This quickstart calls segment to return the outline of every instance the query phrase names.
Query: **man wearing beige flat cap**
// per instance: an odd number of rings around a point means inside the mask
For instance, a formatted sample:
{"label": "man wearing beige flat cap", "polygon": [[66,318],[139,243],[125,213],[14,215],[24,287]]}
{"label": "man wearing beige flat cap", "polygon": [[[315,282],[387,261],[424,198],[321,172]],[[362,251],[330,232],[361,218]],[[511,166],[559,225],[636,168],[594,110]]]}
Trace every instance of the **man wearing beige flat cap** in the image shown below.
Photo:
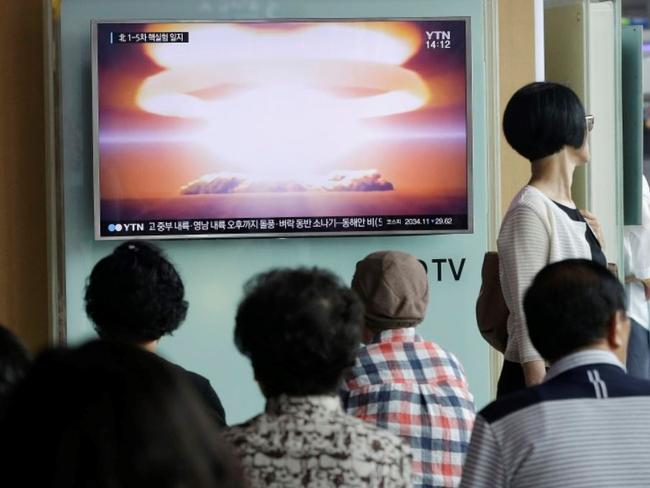
{"label": "man wearing beige flat cap", "polygon": [[425,264],[413,256],[399,251],[380,251],[369,255],[357,263],[351,287],[358,294],[365,306],[364,346],[360,349],[355,364],[346,375],[341,393],[344,406],[348,413],[400,435],[411,448],[413,455],[412,477],[413,487],[455,487],[460,481],[463,461],[469,442],[474,419],[474,404],[461,364],[455,356],[433,342],[424,340],[414,329],[424,319],[429,296],[428,278]]}

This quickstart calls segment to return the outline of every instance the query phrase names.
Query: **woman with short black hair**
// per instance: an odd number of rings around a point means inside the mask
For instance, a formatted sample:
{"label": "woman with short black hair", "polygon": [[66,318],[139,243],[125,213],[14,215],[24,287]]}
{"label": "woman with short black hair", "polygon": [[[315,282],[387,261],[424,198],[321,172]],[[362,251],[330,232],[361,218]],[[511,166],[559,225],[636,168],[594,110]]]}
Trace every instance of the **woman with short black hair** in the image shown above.
{"label": "woman with short black hair", "polygon": [[503,130],[508,143],[531,164],[531,177],[528,183],[513,199],[503,220],[497,243],[500,260],[500,277],[505,300],[510,312],[508,320],[508,341],[504,355],[505,360],[498,386],[497,396],[540,383],[545,375],[545,363],[530,341],[522,305],[523,295],[537,273],[549,263],[572,258],[587,258],[606,266],[606,259],[602,249],[602,237],[599,224],[590,212],[578,210],[572,198],[571,189],[575,169],[586,164],[591,159],[587,135],[593,129],[594,117],[586,114],[578,97],[570,88],[556,83],[539,82],[524,86],[513,95],[506,108],[503,121]]}

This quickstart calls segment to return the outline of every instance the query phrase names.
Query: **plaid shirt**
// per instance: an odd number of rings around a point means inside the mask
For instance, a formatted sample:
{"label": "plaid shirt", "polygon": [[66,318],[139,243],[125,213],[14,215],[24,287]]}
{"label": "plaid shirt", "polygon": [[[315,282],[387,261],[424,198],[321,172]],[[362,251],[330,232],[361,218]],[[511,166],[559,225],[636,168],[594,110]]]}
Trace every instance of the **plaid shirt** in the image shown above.
{"label": "plaid shirt", "polygon": [[341,394],[346,411],[359,418],[387,429],[400,436],[410,444],[413,456],[412,477],[414,487],[456,487],[460,481],[464,458],[469,442],[475,414],[473,402],[462,367],[456,358],[433,342],[425,341],[415,332],[415,327],[381,331],[371,343],[362,347],[354,366],[346,375]]}

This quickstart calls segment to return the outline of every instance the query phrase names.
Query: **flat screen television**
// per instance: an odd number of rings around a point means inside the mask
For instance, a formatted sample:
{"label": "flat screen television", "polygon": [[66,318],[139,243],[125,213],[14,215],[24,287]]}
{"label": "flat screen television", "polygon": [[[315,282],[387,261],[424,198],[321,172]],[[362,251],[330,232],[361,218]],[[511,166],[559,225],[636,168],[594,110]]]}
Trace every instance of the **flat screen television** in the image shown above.
{"label": "flat screen television", "polygon": [[147,22],[92,22],[93,58],[94,176],[95,229],[96,239],[358,235],[457,233],[472,231],[471,180],[470,26],[468,18],[417,19]]}

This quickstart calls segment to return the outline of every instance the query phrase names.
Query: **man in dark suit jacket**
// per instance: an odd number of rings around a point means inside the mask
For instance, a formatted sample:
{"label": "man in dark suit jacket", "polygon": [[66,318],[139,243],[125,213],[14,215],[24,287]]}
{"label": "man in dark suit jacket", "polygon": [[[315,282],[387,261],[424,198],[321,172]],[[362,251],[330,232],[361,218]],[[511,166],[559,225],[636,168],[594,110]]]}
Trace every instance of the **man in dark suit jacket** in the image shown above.
{"label": "man in dark suit jacket", "polygon": [[460,487],[586,487],[648,487],[650,480],[650,382],[627,375],[624,364],[631,325],[626,315],[625,292],[618,279],[605,268],[589,260],[574,259],[551,264],[537,275],[524,297],[524,310],[532,343],[550,367],[542,384],[507,395],[487,406],[477,416]]}
{"label": "man in dark suit jacket", "polygon": [[[148,350],[155,351],[161,337],[170,334],[179,327],[185,318],[188,304],[184,297],[184,285],[177,271],[158,247],[144,241],[129,241],[120,245],[109,255],[100,260],[92,270],[85,292],[85,306],[87,314],[94,323],[98,335],[103,339],[135,344]],[[225,412],[219,398],[206,378],[174,364],[175,368],[189,380],[199,394],[218,426],[226,426]]]}

